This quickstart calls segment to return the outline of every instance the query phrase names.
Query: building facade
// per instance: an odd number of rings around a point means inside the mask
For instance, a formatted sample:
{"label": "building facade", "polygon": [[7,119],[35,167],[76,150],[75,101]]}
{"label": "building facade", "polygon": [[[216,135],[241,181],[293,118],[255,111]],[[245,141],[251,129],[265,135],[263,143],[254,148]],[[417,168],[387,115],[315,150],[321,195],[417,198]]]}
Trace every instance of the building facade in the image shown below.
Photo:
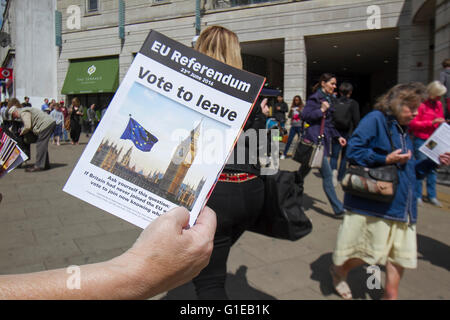
{"label": "building facade", "polygon": [[14,95],[21,99],[28,94],[34,101],[46,97],[71,98],[77,95],[85,106],[95,103],[101,107],[108,105],[115,91],[151,28],[190,46],[198,26],[200,30],[212,24],[222,25],[237,33],[241,42],[245,69],[265,76],[270,87],[282,90],[288,104],[296,93],[306,98],[319,75],[324,72],[332,72],[338,76],[338,83],[346,79],[355,85],[354,97],[360,101],[364,113],[369,110],[375,98],[395,83],[414,80],[426,83],[438,77],[442,60],[450,56],[450,1],[445,0],[203,0],[9,0],[4,15],[3,32],[11,36],[11,43],[0,49],[1,66],[14,68]]}
{"label": "building facade", "polygon": [[13,69],[13,82],[7,89],[3,87],[2,98],[17,97],[21,102],[25,96],[29,96],[33,106],[40,107],[44,98],[55,99],[59,96],[57,80],[57,68],[58,54],[55,42],[55,25],[54,14],[56,7],[56,0],[8,0],[3,14],[2,35],[2,40],[0,50],[0,57],[1,67]]}
{"label": "building facade", "polygon": [[[196,0],[132,0],[124,2],[124,39],[119,38],[120,0],[57,0],[57,8],[62,14],[62,45],[57,68],[57,92],[61,92],[71,64],[84,60],[94,62],[98,59],[107,58],[116,60],[119,84],[151,28],[189,46],[196,34],[196,21],[200,21],[201,29],[214,24],[222,25],[237,33],[241,42],[245,69],[267,76],[269,86],[281,89],[288,104],[294,95],[300,94],[304,99],[321,72],[332,72],[338,76],[338,81],[348,80],[356,84],[355,97],[362,101],[362,105],[370,106],[378,95],[397,82],[413,80],[427,82],[437,77],[442,59],[450,56],[449,31],[450,2],[443,0],[342,0],[338,1],[324,0],[295,1],[289,0],[268,1],[244,0],[200,0],[200,19],[196,20]],[[92,96],[93,100],[100,98]]]}

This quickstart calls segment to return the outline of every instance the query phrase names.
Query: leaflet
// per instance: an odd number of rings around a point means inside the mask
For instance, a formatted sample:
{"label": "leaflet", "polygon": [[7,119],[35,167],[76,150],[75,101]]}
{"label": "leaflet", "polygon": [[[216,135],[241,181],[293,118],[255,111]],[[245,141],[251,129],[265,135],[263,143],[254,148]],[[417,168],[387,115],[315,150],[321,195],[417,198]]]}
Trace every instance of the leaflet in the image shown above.
{"label": "leaflet", "polygon": [[190,212],[189,224],[193,226],[199,213],[205,204],[233,148],[265,80],[263,77],[231,67],[181,44],[155,31],[150,31],[145,43],[135,58],[98,126],[64,187],[64,191],[142,228],[167,211],[178,206],[186,207]]}
{"label": "leaflet", "polygon": [[425,142],[419,149],[419,150],[432,160],[438,164],[440,164],[439,157],[442,154],[446,152],[450,152],[450,126],[446,123],[442,123],[434,132]]}

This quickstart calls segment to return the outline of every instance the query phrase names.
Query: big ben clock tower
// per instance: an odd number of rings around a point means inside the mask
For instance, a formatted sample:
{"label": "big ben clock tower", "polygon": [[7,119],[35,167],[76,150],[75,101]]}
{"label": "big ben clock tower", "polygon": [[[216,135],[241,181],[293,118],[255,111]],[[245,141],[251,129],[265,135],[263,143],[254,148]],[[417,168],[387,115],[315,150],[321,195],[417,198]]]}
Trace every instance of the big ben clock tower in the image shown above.
{"label": "big ben clock tower", "polygon": [[200,122],[195,129],[192,130],[187,138],[182,141],[177,147],[173,155],[170,163],[161,182],[161,188],[176,198],[180,187],[188,171],[195,159],[199,135],[202,121]]}

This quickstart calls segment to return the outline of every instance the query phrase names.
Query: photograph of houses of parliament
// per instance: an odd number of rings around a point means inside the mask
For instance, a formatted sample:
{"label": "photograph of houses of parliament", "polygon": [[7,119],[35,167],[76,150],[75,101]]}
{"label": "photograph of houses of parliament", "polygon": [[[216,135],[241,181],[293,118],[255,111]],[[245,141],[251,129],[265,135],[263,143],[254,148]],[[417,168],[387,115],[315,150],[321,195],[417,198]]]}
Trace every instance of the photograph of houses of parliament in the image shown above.
{"label": "photograph of houses of parliament", "polygon": [[183,182],[190,168],[196,157],[198,140],[201,126],[201,121],[177,147],[173,155],[165,172],[154,171],[150,171],[146,176],[142,170],[136,172],[135,166],[130,166],[134,145],[125,151],[123,147],[119,149],[116,142],[104,138],[98,148],[91,161],[92,164],[105,170],[138,186],[170,201],[191,210],[203,187],[206,180],[202,177],[197,186],[193,186]]}

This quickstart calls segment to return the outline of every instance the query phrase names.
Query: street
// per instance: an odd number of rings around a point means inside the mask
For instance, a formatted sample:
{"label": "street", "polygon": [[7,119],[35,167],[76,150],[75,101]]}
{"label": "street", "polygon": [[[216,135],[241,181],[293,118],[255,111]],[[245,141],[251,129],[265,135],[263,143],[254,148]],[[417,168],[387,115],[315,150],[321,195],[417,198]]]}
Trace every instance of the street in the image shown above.
{"label": "street", "polygon": [[[62,189],[88,140],[83,133],[78,147],[65,143],[61,146],[49,145],[51,169],[43,172],[27,173],[22,169],[17,169],[0,180],[0,192],[4,195],[0,206],[0,274],[24,273],[98,262],[117,256],[130,247],[140,233],[140,229],[114,216],[63,192]],[[270,299],[340,299],[333,289],[328,271],[340,221],[334,218],[329,204],[322,189],[322,181],[314,170],[309,174],[305,183],[304,205],[306,213],[314,223],[312,233],[296,242],[277,240],[247,231],[231,250],[228,263],[227,289],[231,299],[265,300]],[[399,299],[450,299],[450,187],[437,185],[438,197],[445,207],[440,209],[426,203],[419,209],[418,228],[418,269],[406,271],[400,284]],[[370,275],[363,267],[350,272],[348,282],[355,299],[380,299],[383,289],[369,289],[366,282]],[[157,296],[152,299],[196,299],[194,287],[191,282],[183,286]],[[298,166],[293,160],[281,160],[282,169],[296,170]],[[337,190],[339,198],[344,196],[339,186]],[[34,163],[35,150],[33,146],[31,163]],[[384,271],[381,275],[384,284]]]}

